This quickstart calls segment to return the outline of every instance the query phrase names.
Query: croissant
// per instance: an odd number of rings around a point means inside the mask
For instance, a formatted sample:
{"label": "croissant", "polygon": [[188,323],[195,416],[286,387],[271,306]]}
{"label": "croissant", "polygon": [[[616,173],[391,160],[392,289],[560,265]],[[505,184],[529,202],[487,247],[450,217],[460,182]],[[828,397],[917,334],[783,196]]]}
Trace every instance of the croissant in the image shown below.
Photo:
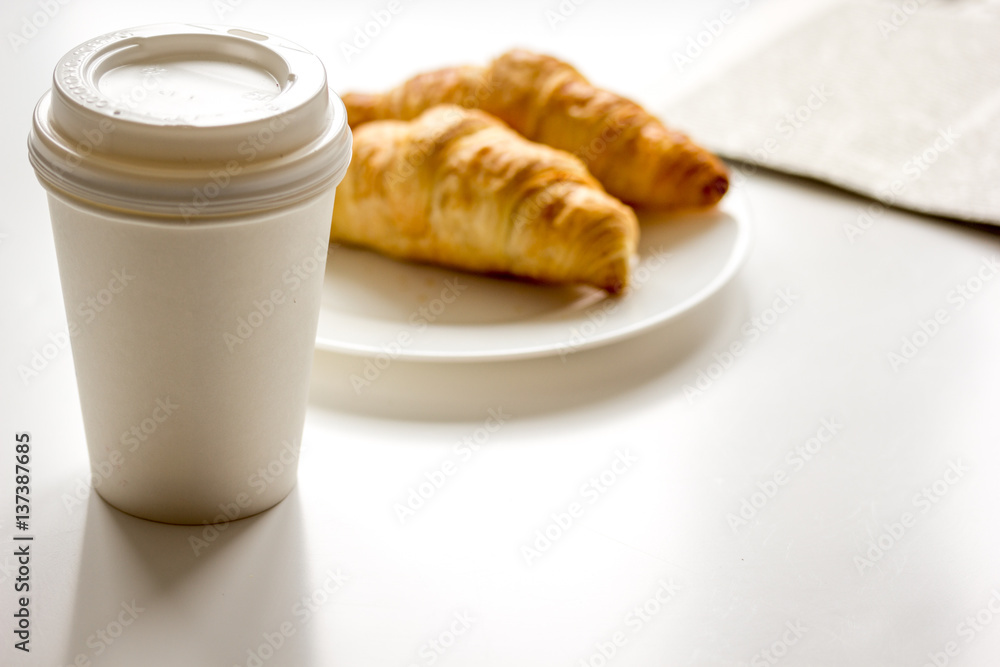
{"label": "croissant", "polygon": [[461,66],[420,74],[384,94],[349,93],[343,97],[352,128],[375,119],[410,119],[436,104],[448,103],[480,108],[500,118],[525,137],[578,155],[610,194],[638,207],[669,208],[710,206],[719,201],[728,189],[727,169],[719,159],[680,132],[672,131],[636,103],[590,84],[574,67],[556,58],[514,49],[494,60],[488,67]]}
{"label": "croissant", "polygon": [[413,121],[378,121],[361,126],[354,132],[353,157],[346,176],[338,187],[332,221],[331,240],[367,247],[396,258],[439,264],[475,272],[512,275],[541,282],[591,285],[616,294],[628,287],[630,262],[638,240],[638,222],[632,210],[606,193],[580,160],[568,153],[530,142],[487,113],[445,104],[428,110]]}

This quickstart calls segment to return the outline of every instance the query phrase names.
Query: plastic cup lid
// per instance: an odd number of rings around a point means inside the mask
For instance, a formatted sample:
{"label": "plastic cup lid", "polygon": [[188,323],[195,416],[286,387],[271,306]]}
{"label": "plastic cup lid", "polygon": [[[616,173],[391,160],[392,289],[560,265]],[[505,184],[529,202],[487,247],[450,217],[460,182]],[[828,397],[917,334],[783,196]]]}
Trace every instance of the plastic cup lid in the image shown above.
{"label": "plastic cup lid", "polygon": [[303,200],[340,182],[351,158],[351,135],[342,101],[328,90],[325,70],[318,57],[281,37],[227,26],[164,24],[119,31],[90,40],[67,53],[55,68],[52,88],[36,106],[29,142],[29,157],[41,182],[51,190],[102,206],[192,221],[204,217],[275,208]]}

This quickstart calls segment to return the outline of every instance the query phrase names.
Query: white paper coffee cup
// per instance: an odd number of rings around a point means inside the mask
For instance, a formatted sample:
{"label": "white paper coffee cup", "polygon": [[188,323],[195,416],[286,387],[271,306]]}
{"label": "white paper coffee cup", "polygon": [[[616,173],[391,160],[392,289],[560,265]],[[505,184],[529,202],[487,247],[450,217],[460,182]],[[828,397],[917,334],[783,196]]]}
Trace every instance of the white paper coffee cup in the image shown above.
{"label": "white paper coffee cup", "polygon": [[95,490],[109,503],[130,514],[164,522],[194,524],[246,517],[278,504],[295,484],[335,190],[351,158],[351,136],[342,102],[328,91],[325,70],[317,57],[279,37],[229,27],[160,24],[121,31],[93,39],[68,53],[56,67],[52,89],[37,104],[29,145],[29,157],[48,197]]}

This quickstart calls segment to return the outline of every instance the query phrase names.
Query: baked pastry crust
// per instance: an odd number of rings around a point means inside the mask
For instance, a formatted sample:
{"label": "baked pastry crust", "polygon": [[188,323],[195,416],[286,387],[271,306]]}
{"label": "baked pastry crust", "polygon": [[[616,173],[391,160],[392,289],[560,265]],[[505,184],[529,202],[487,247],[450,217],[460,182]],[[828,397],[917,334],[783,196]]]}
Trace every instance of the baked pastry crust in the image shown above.
{"label": "baked pastry crust", "polygon": [[355,129],[352,162],[338,189],[330,240],[367,247],[396,258],[433,263],[481,273],[507,274],[542,282],[588,284],[616,294],[628,287],[630,263],[638,242],[638,223],[633,211],[605,192],[579,159],[563,151],[528,141],[491,115],[453,105],[438,105],[411,121],[388,120],[368,123]]}
{"label": "baked pastry crust", "polygon": [[379,119],[412,119],[430,107],[445,103],[479,108],[494,115],[528,138],[578,155],[609,193],[634,206],[663,209],[710,206],[718,202],[729,188],[726,166],[715,155],[691,141],[686,135],[669,129],[635,102],[590,84],[574,67],[556,58],[519,49],[498,56],[488,67],[461,66],[420,74],[384,94],[347,93],[344,98],[351,127]]}

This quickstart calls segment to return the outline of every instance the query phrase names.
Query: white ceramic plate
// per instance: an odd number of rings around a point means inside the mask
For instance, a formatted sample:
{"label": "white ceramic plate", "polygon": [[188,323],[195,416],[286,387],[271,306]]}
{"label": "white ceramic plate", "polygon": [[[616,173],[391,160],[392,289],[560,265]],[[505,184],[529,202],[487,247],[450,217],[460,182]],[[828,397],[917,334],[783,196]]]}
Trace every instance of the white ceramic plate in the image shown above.
{"label": "white ceramic plate", "polygon": [[543,286],[395,261],[365,250],[334,246],[329,255],[317,337],[317,348],[350,354],[419,360],[460,361],[498,360],[559,354],[609,343],[638,333],[674,318],[708,298],[733,277],[748,253],[751,235],[744,193],[736,189],[728,194],[718,210],[674,216],[639,215],[642,226],[638,263],[633,272],[633,287],[622,297],[612,298],[592,288]]}

